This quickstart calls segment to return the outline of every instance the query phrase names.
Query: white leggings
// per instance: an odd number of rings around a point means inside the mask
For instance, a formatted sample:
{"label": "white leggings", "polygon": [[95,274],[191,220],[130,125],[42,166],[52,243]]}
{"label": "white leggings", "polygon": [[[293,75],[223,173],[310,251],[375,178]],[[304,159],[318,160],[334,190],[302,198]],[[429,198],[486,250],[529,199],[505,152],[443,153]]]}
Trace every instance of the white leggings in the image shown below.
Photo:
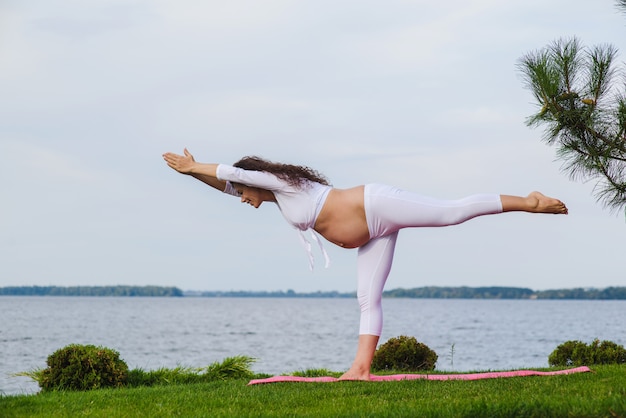
{"label": "white leggings", "polygon": [[358,249],[357,269],[358,279],[357,295],[361,311],[360,324],[360,334],[381,336],[383,318],[381,302],[383,289],[391,268],[398,231],[403,228],[412,227],[438,227],[458,224],[478,216],[501,213],[502,207],[500,196],[493,194],[479,194],[456,200],[440,200],[419,195],[390,186],[378,184],[369,184],[365,186],[364,198],[366,218],[371,240]]}

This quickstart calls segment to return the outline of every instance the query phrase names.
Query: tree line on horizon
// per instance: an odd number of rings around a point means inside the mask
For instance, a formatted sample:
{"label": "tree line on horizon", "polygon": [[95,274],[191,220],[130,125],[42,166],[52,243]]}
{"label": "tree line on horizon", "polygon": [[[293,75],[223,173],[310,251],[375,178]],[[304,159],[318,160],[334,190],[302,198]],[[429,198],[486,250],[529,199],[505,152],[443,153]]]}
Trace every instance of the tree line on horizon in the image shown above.
{"label": "tree line on horizon", "polygon": [[0,287],[0,296],[101,296],[145,297],[183,297],[183,291],[175,287],[147,286],[133,286],[117,285],[115,286],[73,286],[69,287],[55,286],[24,286]]}
{"label": "tree line on horizon", "polygon": [[396,298],[441,298],[448,299],[452,298],[463,299],[575,299],[598,300],[626,300],[626,287],[610,287],[602,289],[588,288],[559,289],[534,291],[528,288],[502,287],[420,287],[422,288],[404,289],[396,289],[383,292],[383,297]]}
{"label": "tree line on horizon", "polygon": [[[146,286],[119,286],[74,286],[70,287],[52,286],[24,286],[0,287],[0,296],[104,296],[127,297],[241,297],[282,298],[352,298],[356,297],[356,292],[321,291],[305,293],[300,293],[293,290],[281,291],[184,291],[176,287]],[[603,289],[589,288],[556,289],[535,291],[528,288],[506,287],[446,287],[431,286],[408,289],[399,288],[383,292],[383,298],[422,298],[445,299],[567,299],[590,300],[626,300],[626,287],[608,287]]]}

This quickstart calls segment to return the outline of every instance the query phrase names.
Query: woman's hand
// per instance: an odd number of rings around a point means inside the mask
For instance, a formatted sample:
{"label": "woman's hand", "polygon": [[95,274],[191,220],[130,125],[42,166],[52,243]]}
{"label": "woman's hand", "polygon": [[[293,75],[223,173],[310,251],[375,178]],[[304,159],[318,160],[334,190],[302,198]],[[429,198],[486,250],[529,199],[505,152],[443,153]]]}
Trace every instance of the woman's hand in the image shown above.
{"label": "woman's hand", "polygon": [[226,186],[226,182],[217,179],[217,168],[218,164],[212,163],[197,163],[191,153],[185,148],[184,151],[184,155],[180,155],[168,152],[162,155],[165,161],[166,161],[168,166],[180,173],[189,175],[220,191],[224,191]]}
{"label": "woman's hand", "polygon": [[193,156],[185,147],[184,151],[184,155],[180,155],[168,152],[168,153],[163,154],[163,157],[166,162],[168,166],[180,173],[186,174],[190,174],[195,164],[195,161]]}

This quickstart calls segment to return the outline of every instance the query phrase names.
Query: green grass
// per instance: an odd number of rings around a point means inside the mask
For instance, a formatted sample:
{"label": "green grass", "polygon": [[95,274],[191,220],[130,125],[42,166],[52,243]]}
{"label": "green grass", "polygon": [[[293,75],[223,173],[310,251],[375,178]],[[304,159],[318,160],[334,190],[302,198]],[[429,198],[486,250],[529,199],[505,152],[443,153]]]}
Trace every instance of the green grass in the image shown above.
{"label": "green grass", "polygon": [[460,417],[626,417],[626,365],[593,366],[594,373],[587,373],[557,376],[523,377],[474,381],[427,381],[423,380],[392,382],[287,383],[247,386],[246,378],[202,383],[100,390],[85,392],[50,392],[33,395],[0,396],[0,417],[155,417],[178,416],[184,417],[309,416],[379,416]]}

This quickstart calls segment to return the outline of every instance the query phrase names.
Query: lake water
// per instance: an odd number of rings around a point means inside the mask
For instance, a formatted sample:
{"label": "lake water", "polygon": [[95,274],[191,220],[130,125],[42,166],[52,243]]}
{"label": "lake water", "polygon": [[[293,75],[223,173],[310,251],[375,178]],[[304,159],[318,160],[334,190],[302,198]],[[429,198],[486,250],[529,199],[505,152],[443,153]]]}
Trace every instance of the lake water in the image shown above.
{"label": "lake water", "polygon": [[[359,314],[356,299],[189,298],[0,297],[0,394],[36,393],[39,387],[27,377],[11,377],[13,373],[46,367],[47,355],[71,343],[102,345],[117,350],[130,368],[153,369],[178,366],[201,367],[239,354],[257,358],[253,371],[275,374],[322,367],[336,371],[346,370],[350,366],[356,347]],[[487,370],[546,367],[548,355],[560,344],[568,340],[579,340],[589,343],[595,338],[611,340],[626,346],[626,328],[623,324],[626,301],[503,300],[417,299],[384,299],[385,324],[381,342],[400,335],[413,336],[438,353],[437,369],[451,371]]]}

